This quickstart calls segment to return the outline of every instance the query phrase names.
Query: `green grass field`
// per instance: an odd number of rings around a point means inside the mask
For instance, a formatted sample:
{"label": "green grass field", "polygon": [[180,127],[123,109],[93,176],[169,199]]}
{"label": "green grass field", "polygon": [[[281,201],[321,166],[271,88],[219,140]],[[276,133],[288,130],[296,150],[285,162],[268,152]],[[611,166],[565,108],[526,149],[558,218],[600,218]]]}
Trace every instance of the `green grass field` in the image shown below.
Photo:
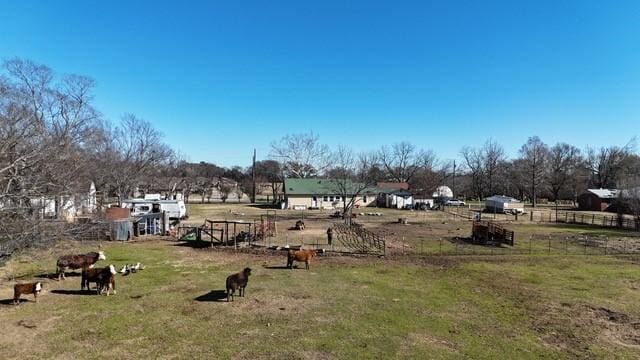
{"label": "green grass field", "polygon": [[[117,276],[117,295],[106,297],[79,292],[80,278],[70,276],[63,282],[48,281],[38,304],[28,301],[18,306],[8,305],[14,281],[3,281],[0,287],[0,322],[5,326],[0,341],[2,358],[258,358],[297,359],[370,358],[471,358],[475,359],[580,358],[638,358],[640,352],[640,272],[635,258],[606,256],[574,257],[548,256],[440,257],[414,258],[409,261],[343,257],[320,257],[312,266],[310,271],[281,269],[286,261],[284,256],[238,254],[178,246],[172,242],[152,240],[125,244],[107,243],[104,247],[109,262],[117,265],[139,261],[147,265],[145,270],[127,277]],[[56,256],[62,253],[95,249],[94,245],[65,243],[53,249],[28,253],[11,260],[0,271],[3,278],[13,276],[25,280],[53,271]],[[224,278],[246,266],[254,269],[245,297],[230,303],[223,301]]]}

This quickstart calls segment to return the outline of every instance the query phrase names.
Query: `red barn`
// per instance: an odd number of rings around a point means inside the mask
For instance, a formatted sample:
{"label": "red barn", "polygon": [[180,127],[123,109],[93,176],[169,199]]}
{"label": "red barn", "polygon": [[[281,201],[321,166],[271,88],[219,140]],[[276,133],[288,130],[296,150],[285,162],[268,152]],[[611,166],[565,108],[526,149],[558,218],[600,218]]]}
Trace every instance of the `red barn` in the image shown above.
{"label": "red barn", "polygon": [[578,196],[578,202],[580,210],[589,211],[607,211],[609,208],[615,201],[618,197],[620,190],[614,189],[588,189],[586,192]]}

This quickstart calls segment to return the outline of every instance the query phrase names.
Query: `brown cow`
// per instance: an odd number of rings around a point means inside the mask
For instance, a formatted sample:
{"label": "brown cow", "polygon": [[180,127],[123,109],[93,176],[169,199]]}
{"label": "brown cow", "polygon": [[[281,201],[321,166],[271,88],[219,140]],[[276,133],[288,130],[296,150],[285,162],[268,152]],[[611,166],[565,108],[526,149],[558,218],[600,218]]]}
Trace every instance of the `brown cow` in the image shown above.
{"label": "brown cow", "polygon": [[113,290],[113,293],[116,294],[115,283],[115,274],[117,273],[116,269],[114,265],[110,265],[104,268],[84,268],[82,272],[81,287],[83,291],[86,285],[87,290],[90,290],[90,282],[95,282],[97,294],[102,294],[106,290],[108,297],[110,290]]}
{"label": "brown cow", "polygon": [[35,302],[37,302],[37,297],[38,293],[42,290],[42,282],[37,282],[33,283],[26,283],[16,284],[14,287],[14,293],[13,304],[20,304],[20,298],[21,294],[33,294]]}
{"label": "brown cow", "polygon": [[287,267],[292,270],[294,261],[305,262],[305,266],[306,270],[309,270],[309,265],[311,261],[316,255],[316,250],[301,250],[295,251],[290,249],[287,254]]}
{"label": "brown cow", "polygon": [[61,256],[57,261],[57,270],[58,280],[65,278],[65,269],[83,269],[92,267],[99,260],[107,260],[104,252],[100,251],[98,252],[91,252],[86,254],[78,255],[69,255]]}

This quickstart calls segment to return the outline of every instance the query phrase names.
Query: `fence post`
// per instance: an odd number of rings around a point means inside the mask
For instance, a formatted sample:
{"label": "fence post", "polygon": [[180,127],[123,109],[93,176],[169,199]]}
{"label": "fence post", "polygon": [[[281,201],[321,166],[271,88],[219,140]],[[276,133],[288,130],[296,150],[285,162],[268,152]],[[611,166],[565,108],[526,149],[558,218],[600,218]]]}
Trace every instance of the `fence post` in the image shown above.
{"label": "fence post", "polygon": [[608,238],[606,236],[605,239],[605,245],[604,254],[607,255],[608,242]]}
{"label": "fence post", "polygon": [[565,255],[569,254],[568,253],[568,237],[565,236]]}
{"label": "fence post", "polygon": [[548,236],[548,252],[550,255],[551,251],[551,236]]}
{"label": "fence post", "polygon": [[530,236],[529,247],[529,254],[533,253],[532,252],[532,236]]}
{"label": "fence post", "polygon": [[587,255],[587,248],[588,236],[585,236],[584,245],[584,255]]}
{"label": "fence post", "polygon": [[442,254],[442,238],[440,238],[439,241],[439,253]]}

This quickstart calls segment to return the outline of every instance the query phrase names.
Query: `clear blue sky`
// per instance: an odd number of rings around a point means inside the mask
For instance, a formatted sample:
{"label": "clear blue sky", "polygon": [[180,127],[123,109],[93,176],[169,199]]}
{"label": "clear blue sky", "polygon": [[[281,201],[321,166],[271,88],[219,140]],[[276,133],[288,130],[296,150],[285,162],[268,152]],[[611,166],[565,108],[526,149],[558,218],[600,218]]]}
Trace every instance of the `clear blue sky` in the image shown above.
{"label": "clear blue sky", "polygon": [[194,161],[209,161],[224,165],[248,165],[254,146],[262,159],[268,155],[269,143],[287,133],[314,131],[329,145],[350,144],[357,150],[375,149],[382,144],[406,140],[437,151],[442,159],[456,158],[462,145],[479,145],[492,136],[513,156],[530,135],[538,135],[547,143],[566,141],[578,146],[623,144],[640,133],[640,1],[370,1],[150,1],[0,1],[0,58],[17,56],[44,63],[59,72],[87,74],[97,80],[95,104],[108,119],[115,120],[128,111],[151,121],[165,134],[166,141]]}

